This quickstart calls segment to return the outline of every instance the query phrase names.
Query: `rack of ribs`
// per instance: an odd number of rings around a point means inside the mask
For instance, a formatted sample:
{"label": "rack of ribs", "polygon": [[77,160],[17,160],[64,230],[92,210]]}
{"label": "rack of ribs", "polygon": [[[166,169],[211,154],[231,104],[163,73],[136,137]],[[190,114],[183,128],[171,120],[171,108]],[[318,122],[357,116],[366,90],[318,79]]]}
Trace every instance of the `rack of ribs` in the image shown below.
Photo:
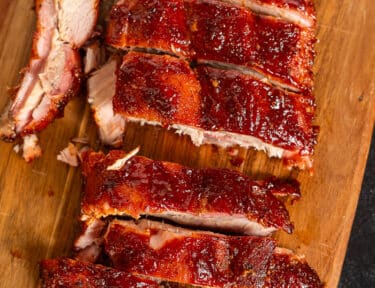
{"label": "rack of ribs", "polygon": [[65,0],[36,0],[37,23],[29,65],[23,72],[23,78],[11,102],[6,108],[1,118],[0,127],[0,138],[7,141],[13,141],[19,137],[24,139],[23,156],[27,162],[40,156],[41,150],[36,148],[38,140],[35,134],[43,130],[57,117],[61,116],[66,105],[75,94],[79,91],[81,79],[81,61],[78,50],[91,35],[95,26],[98,13],[99,0],[81,0],[77,1]]}
{"label": "rack of ribs", "polygon": [[268,235],[280,228],[291,234],[293,227],[283,202],[275,197],[274,194],[299,195],[299,186],[297,182],[282,182],[275,179],[256,181],[250,179],[242,173],[225,169],[197,169],[185,167],[176,163],[157,161],[145,157],[135,156],[128,160],[121,168],[114,170],[107,169],[127,156],[125,152],[118,150],[113,150],[106,155],[90,151],[84,152],[82,156],[82,164],[85,186],[81,204],[82,220],[99,219],[111,216],[129,216],[135,219],[143,217],[155,217],[169,220],[185,225],[202,227],[252,235]]}
{"label": "rack of ribs", "polygon": [[[108,25],[106,41],[108,45],[123,49],[136,48],[159,51],[200,62],[243,70],[266,78],[273,83],[294,91],[312,90],[312,68],[314,56],[313,48],[315,41],[314,31],[312,27],[305,27],[277,17],[257,14],[250,9],[222,1],[210,0],[180,0],[158,1],[148,0],[126,1],[119,0],[113,7]],[[250,4],[258,1],[246,1]]]}
{"label": "rack of ribs", "polygon": [[274,240],[266,237],[246,236],[227,236],[210,232],[194,231],[142,219],[137,225],[129,221],[114,220],[110,223],[104,238],[104,251],[111,261],[114,268],[137,275],[144,275],[162,280],[208,287],[323,287],[315,271],[307,265],[303,258],[297,256],[288,250],[277,248]]}
{"label": "rack of ribs", "polygon": [[[271,157],[283,158],[287,165],[303,168],[312,168],[312,157],[318,128],[312,124],[315,110],[314,98],[311,93],[298,94],[278,88],[260,78],[233,70],[225,70],[198,64],[193,70],[185,60],[166,55],[147,54],[138,52],[130,52],[124,56],[122,63],[116,64],[113,60],[96,73],[106,76],[100,82],[93,80],[89,88],[90,102],[95,114],[95,119],[105,143],[112,142],[105,139],[121,139],[124,129],[116,129],[112,127],[125,127],[112,125],[119,120],[109,116],[112,108],[117,118],[121,116],[127,121],[133,121],[172,128],[178,133],[189,135],[195,145],[214,144],[224,147],[238,145],[248,148],[252,147],[266,152]],[[100,83],[110,83],[102,89]],[[102,103],[112,106],[104,109]]]}

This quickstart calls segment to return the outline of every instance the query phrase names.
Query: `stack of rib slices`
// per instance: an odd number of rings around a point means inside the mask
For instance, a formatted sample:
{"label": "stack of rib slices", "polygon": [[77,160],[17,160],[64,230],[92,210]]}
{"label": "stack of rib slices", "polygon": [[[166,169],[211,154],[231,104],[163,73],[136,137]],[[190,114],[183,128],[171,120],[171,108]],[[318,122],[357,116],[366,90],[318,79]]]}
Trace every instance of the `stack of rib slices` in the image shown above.
{"label": "stack of rib slices", "polygon": [[304,258],[287,249],[278,247],[275,240],[269,236],[277,229],[292,233],[293,227],[282,199],[289,198],[299,198],[299,187],[297,182],[286,182],[273,178],[255,182],[239,172],[223,169],[193,169],[174,163],[157,161],[118,150],[113,150],[106,155],[89,150],[82,153],[82,170],[85,184],[81,204],[82,233],[75,242],[75,259],[64,258],[41,261],[41,274],[43,287],[165,287],[183,285],[204,287],[324,287],[317,274],[306,262]]}
{"label": "stack of rib slices", "polygon": [[[100,4],[98,0],[36,0],[38,22],[30,63],[10,104],[0,119],[0,138],[11,141],[22,138],[24,158],[29,161],[41,154],[36,135],[63,112],[65,106],[80,87],[82,72],[79,48],[86,46],[85,72],[96,70],[87,76],[88,99],[103,143],[113,146],[121,146],[126,122],[133,121],[163,126],[188,135],[196,145],[207,143],[226,147],[236,145],[264,150],[269,156],[282,158],[289,167],[296,166],[302,169],[311,169],[317,129],[312,123],[315,113],[312,73],[314,50],[315,11],[310,0],[120,0],[113,4],[106,21],[105,44],[113,54],[98,69],[94,63],[99,61],[92,44]],[[253,180],[238,172],[220,169],[194,169],[173,163],[157,161],[118,150],[111,151],[107,155],[88,150],[80,154],[85,186],[81,204],[82,233],[75,242],[74,257],[41,261],[42,287],[155,287],[181,285],[208,287],[323,287],[319,277],[303,258],[290,250],[279,247],[271,235],[279,229],[292,234],[293,226],[283,200],[300,198],[299,185],[296,181],[287,182],[276,179]]]}
{"label": "stack of rib slices", "polygon": [[312,157],[318,129],[312,123],[315,111],[314,98],[312,94],[313,76],[315,14],[312,3],[308,0],[295,1],[279,0],[218,1],[214,0],[172,0],[168,1],[139,0],[135,1],[118,1],[109,12],[105,43],[125,54],[119,58],[113,58],[88,80],[89,101],[103,142],[115,146],[120,144],[123,136],[125,121],[133,121],[167,127],[181,134],[188,134],[195,145],[212,144],[226,147],[236,145],[264,150],[269,156],[283,158],[288,167],[297,166],[302,169],[312,167]]}

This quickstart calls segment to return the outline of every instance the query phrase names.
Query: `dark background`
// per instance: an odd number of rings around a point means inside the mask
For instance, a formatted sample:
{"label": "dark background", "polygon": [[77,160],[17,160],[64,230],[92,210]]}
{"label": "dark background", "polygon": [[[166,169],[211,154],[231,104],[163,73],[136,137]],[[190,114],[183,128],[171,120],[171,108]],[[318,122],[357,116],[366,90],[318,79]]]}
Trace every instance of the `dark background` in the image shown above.
{"label": "dark background", "polygon": [[375,287],[375,133],[373,133],[371,147],[364,178],[361,193],[353,226],[344,265],[339,286],[341,288],[370,288]]}

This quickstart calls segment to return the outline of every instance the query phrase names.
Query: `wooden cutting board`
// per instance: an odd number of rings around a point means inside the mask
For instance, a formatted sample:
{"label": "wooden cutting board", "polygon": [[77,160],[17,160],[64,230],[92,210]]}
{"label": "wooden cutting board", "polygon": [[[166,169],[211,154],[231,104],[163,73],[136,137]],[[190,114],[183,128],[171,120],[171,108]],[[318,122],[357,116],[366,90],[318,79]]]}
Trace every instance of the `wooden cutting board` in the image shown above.
{"label": "wooden cutting board", "polygon": [[[315,174],[312,178],[307,172],[289,171],[283,168],[280,160],[270,160],[261,152],[240,150],[240,155],[246,159],[245,164],[238,168],[230,165],[230,157],[225,150],[209,146],[198,148],[192,145],[188,137],[180,137],[160,128],[129,125],[126,134],[125,150],[141,144],[141,154],[153,158],[178,162],[195,167],[225,167],[242,170],[249,175],[260,177],[271,173],[278,176],[296,178],[302,183],[303,199],[288,208],[296,228],[294,234],[278,233],[277,237],[282,245],[306,256],[308,261],[317,271],[328,287],[337,287],[359,194],[375,116],[375,6],[372,0],[322,0],[316,2],[318,13],[318,35],[315,91],[318,108],[316,123],[321,127],[315,158]],[[44,157],[28,165],[12,151],[13,145],[0,142],[0,287],[35,287],[38,282],[38,262],[44,258],[69,255],[73,240],[78,230],[79,201],[81,188],[80,170],[55,161],[57,153],[67,145],[69,139],[78,136],[89,136],[92,147],[99,148],[95,135],[95,130],[83,97],[76,99],[65,108],[65,118],[58,120],[40,135]],[[17,84],[20,69],[27,65],[35,21],[32,0],[0,0],[0,37],[0,109],[8,102],[7,87]]]}

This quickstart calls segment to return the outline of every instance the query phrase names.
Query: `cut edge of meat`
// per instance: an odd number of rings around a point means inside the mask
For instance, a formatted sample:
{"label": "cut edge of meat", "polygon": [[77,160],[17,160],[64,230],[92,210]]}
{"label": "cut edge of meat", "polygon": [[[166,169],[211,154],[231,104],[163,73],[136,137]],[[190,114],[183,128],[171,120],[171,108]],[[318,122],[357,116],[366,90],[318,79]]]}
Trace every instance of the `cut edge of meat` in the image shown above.
{"label": "cut edge of meat", "polygon": [[[14,141],[18,137],[23,138],[28,135],[37,133],[44,129],[56,118],[61,116],[65,107],[72,97],[79,92],[81,76],[80,57],[77,50],[92,34],[98,13],[98,0],[93,0],[75,3],[81,5],[91,6],[92,13],[87,23],[83,17],[76,17],[76,12],[81,13],[86,11],[80,9],[72,10],[68,0],[36,0],[36,6],[37,22],[29,65],[24,71],[24,75],[7,111],[4,112],[1,118],[0,138],[6,141]],[[69,33],[65,31],[71,31],[71,41],[76,41],[68,44],[69,39],[65,38]],[[72,32],[74,24],[81,30]],[[59,28],[63,31],[64,36],[60,33]],[[64,30],[65,25],[70,29]],[[8,121],[4,116],[8,114]],[[74,17],[74,22],[70,21]],[[76,25],[78,23],[83,25]]]}
{"label": "cut edge of meat", "polygon": [[100,219],[86,218],[81,218],[82,222],[81,225],[81,232],[79,236],[74,243],[74,249],[77,253],[76,258],[83,261],[95,262],[100,255],[102,250],[101,247],[103,239],[103,234],[108,224]]}
{"label": "cut edge of meat", "polygon": [[74,1],[64,0],[58,0],[58,26],[59,34],[62,40],[69,43],[74,47],[79,48],[89,39],[92,34],[98,18],[99,10],[99,0],[78,0]]}
{"label": "cut edge of meat", "polygon": [[112,58],[102,67],[91,75],[87,81],[88,99],[88,103],[90,104],[94,119],[99,131],[99,136],[103,144],[115,147],[121,146],[125,129],[125,121],[122,116],[114,113],[113,108],[112,100],[115,93],[115,80],[116,82],[115,72],[118,61],[116,58]]}
{"label": "cut edge of meat", "polygon": [[[195,146],[200,146],[206,144],[216,145],[223,148],[233,147],[237,145],[244,148],[252,148],[259,151],[264,151],[269,157],[273,157],[283,159],[288,168],[297,167],[302,170],[306,169],[310,171],[314,165],[310,154],[302,155],[299,150],[291,151],[266,143],[256,137],[224,131],[209,131],[194,127],[181,124],[173,124],[168,128],[172,128],[177,135],[188,135]],[[161,122],[149,121],[147,119],[143,119],[132,117],[123,117],[128,121],[142,125],[162,126]]]}

